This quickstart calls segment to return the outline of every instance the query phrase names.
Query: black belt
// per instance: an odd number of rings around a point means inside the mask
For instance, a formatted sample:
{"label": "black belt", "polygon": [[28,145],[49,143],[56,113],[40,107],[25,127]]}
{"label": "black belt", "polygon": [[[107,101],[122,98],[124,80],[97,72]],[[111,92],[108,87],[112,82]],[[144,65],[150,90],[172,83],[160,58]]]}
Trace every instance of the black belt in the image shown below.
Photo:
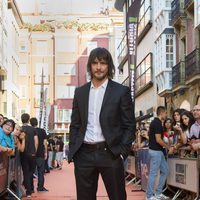
{"label": "black belt", "polygon": [[100,142],[92,144],[90,143],[85,143],[84,141],[83,146],[84,147],[89,148],[94,150],[98,150],[101,149],[108,147],[107,146],[106,142]]}

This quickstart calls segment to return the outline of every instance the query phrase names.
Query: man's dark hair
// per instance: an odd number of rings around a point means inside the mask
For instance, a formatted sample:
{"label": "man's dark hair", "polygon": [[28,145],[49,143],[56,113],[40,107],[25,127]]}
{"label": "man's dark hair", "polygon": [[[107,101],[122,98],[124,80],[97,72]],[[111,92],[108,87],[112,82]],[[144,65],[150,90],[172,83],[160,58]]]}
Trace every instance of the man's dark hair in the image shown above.
{"label": "man's dark hair", "polygon": [[166,110],[167,109],[163,106],[158,106],[157,109],[156,113],[158,117],[160,114],[162,113],[160,112],[165,112]]}
{"label": "man's dark hair", "polygon": [[21,119],[22,123],[28,123],[30,119],[30,115],[28,113],[24,113],[21,115]]}
{"label": "man's dark hair", "polygon": [[115,66],[114,66],[112,57],[110,53],[107,49],[99,47],[94,49],[93,49],[90,54],[89,57],[87,65],[87,70],[91,78],[92,78],[91,67],[92,63],[94,62],[96,58],[100,61],[103,61],[107,63],[108,65],[108,76],[111,80],[112,79],[115,73]]}
{"label": "man's dark hair", "polygon": [[36,126],[38,125],[38,121],[37,118],[34,117],[30,119],[30,122],[31,126],[35,127]]}

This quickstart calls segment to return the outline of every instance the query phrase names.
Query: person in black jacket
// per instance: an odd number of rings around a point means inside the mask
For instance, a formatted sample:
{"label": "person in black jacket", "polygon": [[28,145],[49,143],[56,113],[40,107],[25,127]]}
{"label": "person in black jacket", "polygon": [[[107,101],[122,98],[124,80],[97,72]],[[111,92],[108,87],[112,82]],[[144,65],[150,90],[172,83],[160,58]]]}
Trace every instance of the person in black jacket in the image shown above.
{"label": "person in black jacket", "polygon": [[27,197],[31,197],[31,195],[34,191],[33,178],[33,173],[35,172],[36,162],[36,156],[38,145],[38,138],[36,130],[29,124],[30,116],[29,114],[25,113],[21,115],[21,120],[23,124],[22,128],[22,132],[26,133],[25,134],[25,148],[23,152],[21,152],[21,162],[24,179],[24,182],[23,182],[26,189],[26,193]]}
{"label": "person in black jacket", "polygon": [[135,121],[130,92],[129,88],[111,80],[113,77],[115,69],[111,55],[105,48],[97,48],[91,51],[87,66],[92,81],[75,90],[71,120],[69,142],[69,151],[68,160],[69,162],[74,161],[77,192],[77,200],[95,200],[96,196],[99,173],[102,176],[109,198],[113,200],[125,200],[126,198],[123,161],[126,159],[131,148],[132,143],[135,137],[134,128]]}
{"label": "person in black jacket", "polygon": [[31,125],[35,128],[38,136],[38,149],[36,155],[36,163],[38,175],[38,179],[37,190],[39,192],[44,192],[48,191],[44,186],[44,181],[45,181],[44,177],[45,169],[45,161],[47,158],[47,135],[44,129],[36,127],[38,126],[38,122],[37,118],[32,117],[30,120]]}

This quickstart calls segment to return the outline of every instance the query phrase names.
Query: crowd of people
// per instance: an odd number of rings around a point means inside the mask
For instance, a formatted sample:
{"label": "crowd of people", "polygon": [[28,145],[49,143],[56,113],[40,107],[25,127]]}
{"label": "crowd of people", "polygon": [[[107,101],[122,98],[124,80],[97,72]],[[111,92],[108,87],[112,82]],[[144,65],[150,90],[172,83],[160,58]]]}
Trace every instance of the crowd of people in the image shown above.
{"label": "crowd of people", "polygon": [[48,136],[44,129],[38,127],[38,120],[34,117],[30,118],[30,114],[25,113],[21,115],[22,125],[16,124],[13,119],[9,119],[0,114],[0,151],[8,155],[6,156],[14,156],[18,152],[20,157],[21,165],[23,173],[23,181],[22,183],[26,192],[26,197],[30,198],[32,193],[34,193],[34,177],[38,178],[37,179],[37,192],[49,192],[44,186],[45,181],[44,176],[45,173],[49,173],[53,169],[62,169],[63,152],[64,148],[64,143],[61,136]]}
{"label": "crowd of people", "polygon": [[[167,149],[168,156],[171,155],[175,156],[188,157],[196,157],[196,153],[198,149],[199,151],[200,145],[200,139],[199,141],[200,133],[200,106],[196,105],[192,111],[190,111],[183,109],[179,109],[179,108],[173,111],[172,117],[165,116],[167,117],[163,121],[162,119],[163,133],[163,142],[170,146],[170,149]],[[134,143],[132,148],[134,151],[140,149],[140,148],[149,147],[149,134],[150,122],[143,122],[137,127],[136,134],[136,139]],[[178,155],[179,151],[181,155]],[[180,152],[185,152],[183,153]]]}
{"label": "crowd of people", "polygon": [[[167,163],[166,158],[170,157],[191,158],[197,158],[197,153],[200,148],[200,105],[195,105],[191,111],[179,108],[174,111],[171,117],[167,116],[166,108],[160,105],[157,109],[157,117],[152,120],[151,123],[147,122],[141,123],[136,132],[136,139],[133,145],[133,150],[136,151],[141,148],[149,147],[150,168],[147,187],[146,194],[146,200],[170,199],[162,193],[163,188],[167,177],[170,172]],[[160,177],[158,185],[154,193],[156,179],[158,171],[160,173]]]}

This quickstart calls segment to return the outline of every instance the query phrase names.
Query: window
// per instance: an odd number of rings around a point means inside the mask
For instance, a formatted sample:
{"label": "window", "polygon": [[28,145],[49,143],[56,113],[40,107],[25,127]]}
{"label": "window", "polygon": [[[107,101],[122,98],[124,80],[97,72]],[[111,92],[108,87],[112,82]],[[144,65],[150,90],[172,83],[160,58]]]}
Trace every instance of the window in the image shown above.
{"label": "window", "polygon": [[39,55],[47,55],[48,53],[48,45],[47,41],[45,41],[39,40],[41,41],[37,41],[36,46],[36,54]]}
{"label": "window", "polygon": [[58,76],[71,75],[76,75],[76,66],[75,64],[71,64],[63,63],[61,64],[57,64],[57,66],[56,71]]}
{"label": "window", "polygon": [[137,66],[136,71],[136,92],[137,92],[149,83],[151,82],[152,78],[151,73],[152,75],[152,54],[150,54],[152,53],[148,54],[144,60]]}
{"label": "window", "polygon": [[150,0],[144,0],[141,5],[139,16],[138,29],[138,35],[140,35],[143,31],[149,22],[150,20],[151,22],[151,5]]}
{"label": "window", "polygon": [[65,98],[63,99],[73,99],[74,96],[75,86],[67,86],[61,85],[57,87],[57,98],[61,99]]}
{"label": "window", "polygon": [[166,4],[165,2],[166,7],[172,8],[171,7],[171,0],[166,0]]}
{"label": "window", "polygon": [[170,10],[168,14],[169,26],[172,26],[172,14]]}
{"label": "window", "polygon": [[71,114],[72,110],[70,109],[58,109],[57,112],[57,119],[58,121],[56,122],[61,122],[62,123],[66,122],[70,122],[71,116]]}
{"label": "window", "polygon": [[26,76],[27,74],[27,65],[24,63],[23,63],[19,65],[19,75],[22,76]]}
{"label": "window", "polygon": [[173,67],[173,35],[166,35],[166,67],[169,68]]}
{"label": "window", "polygon": [[56,51],[59,52],[69,52],[73,53],[76,52],[77,46],[77,39],[75,38],[69,37],[67,38],[60,38],[56,39]]}
{"label": "window", "polygon": [[20,41],[20,43],[19,47],[20,47],[19,51],[21,52],[25,52],[27,49],[27,45],[25,41]]}
{"label": "window", "polygon": [[20,86],[20,98],[22,99],[26,99],[27,97],[27,86]]}
{"label": "window", "polygon": [[89,55],[92,50],[96,48],[97,48],[97,41],[89,41],[91,42],[87,42],[87,55]]}
{"label": "window", "polygon": [[[34,107],[39,107],[40,105],[40,101],[41,89],[41,85],[35,85],[34,88]],[[46,97],[47,98],[43,100],[45,101],[46,99],[46,102],[49,102],[49,89],[47,85],[44,85],[44,95],[45,93],[44,98]]]}

